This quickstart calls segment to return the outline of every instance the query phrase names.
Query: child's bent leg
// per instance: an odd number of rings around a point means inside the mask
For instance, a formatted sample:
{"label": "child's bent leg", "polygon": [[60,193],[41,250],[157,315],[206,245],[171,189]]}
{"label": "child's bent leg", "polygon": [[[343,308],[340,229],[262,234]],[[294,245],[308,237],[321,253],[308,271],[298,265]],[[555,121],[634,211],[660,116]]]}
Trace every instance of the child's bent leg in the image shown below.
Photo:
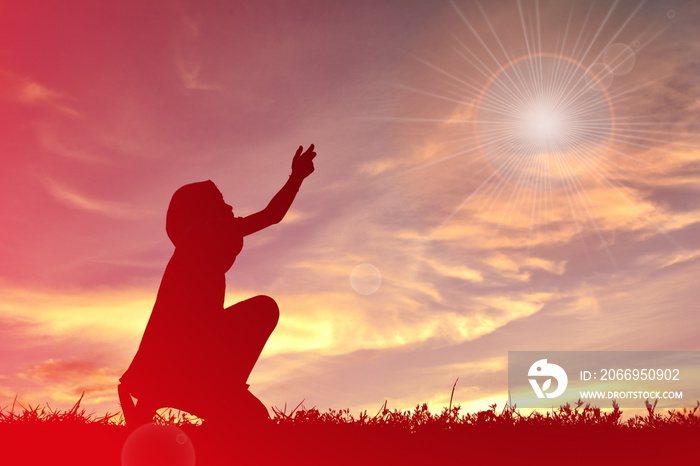
{"label": "child's bent leg", "polygon": [[222,361],[221,370],[233,370],[234,376],[244,385],[260,355],[269,337],[276,326],[279,319],[279,309],[275,301],[268,296],[260,295],[238,303],[224,310],[224,325],[222,329],[224,345],[228,350],[224,356],[227,361]]}

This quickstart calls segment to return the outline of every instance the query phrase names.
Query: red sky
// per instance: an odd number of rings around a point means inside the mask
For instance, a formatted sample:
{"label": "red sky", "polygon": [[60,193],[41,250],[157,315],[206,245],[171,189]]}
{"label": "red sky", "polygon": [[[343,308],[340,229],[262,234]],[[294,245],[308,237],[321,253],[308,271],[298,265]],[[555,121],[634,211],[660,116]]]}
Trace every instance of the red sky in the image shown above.
{"label": "red sky", "polygon": [[[297,405],[376,410],[387,400],[390,407],[408,409],[425,401],[436,407],[447,404],[454,379],[460,378],[454,401],[474,410],[506,401],[506,352],[517,350],[698,350],[697,278],[700,266],[700,145],[696,134],[700,105],[700,8],[692,2],[502,2],[364,1],[354,2],[282,1],[28,1],[0,6],[0,213],[0,408],[17,396],[21,402],[69,408],[85,390],[84,404],[98,412],[118,411],[115,386],[136,350],[172,247],[164,232],[164,216],[170,196],[182,184],[212,178],[239,216],[259,211],[286,180],[297,145],[317,144],[316,172],[306,181],[285,221],[250,238],[227,278],[229,304],[259,293],[273,296],[281,307],[281,320],[249,382],[267,406]],[[496,140],[484,106],[517,103],[520,90],[502,79],[524,55],[521,72],[531,72],[553,54],[580,69],[568,89],[590,88],[581,94],[610,113],[607,121],[579,128],[596,147],[532,153],[498,166],[510,139]],[[625,44],[634,66],[623,74],[585,72],[596,64],[618,66],[604,55],[612,44]],[[351,285],[351,274],[359,264],[371,264],[383,279],[376,293],[360,277]],[[546,118],[526,128],[543,128]]]}

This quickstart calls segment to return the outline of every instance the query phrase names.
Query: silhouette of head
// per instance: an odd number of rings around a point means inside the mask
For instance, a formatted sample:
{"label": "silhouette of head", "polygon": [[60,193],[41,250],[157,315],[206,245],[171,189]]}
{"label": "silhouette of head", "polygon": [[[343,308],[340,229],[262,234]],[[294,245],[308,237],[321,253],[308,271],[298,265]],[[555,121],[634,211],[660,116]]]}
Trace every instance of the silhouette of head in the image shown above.
{"label": "silhouette of head", "polygon": [[211,180],[183,185],[172,196],[166,217],[166,231],[169,238],[176,247],[181,246],[197,231],[201,230],[213,220],[224,217],[232,218],[232,208],[224,202],[222,194]]}

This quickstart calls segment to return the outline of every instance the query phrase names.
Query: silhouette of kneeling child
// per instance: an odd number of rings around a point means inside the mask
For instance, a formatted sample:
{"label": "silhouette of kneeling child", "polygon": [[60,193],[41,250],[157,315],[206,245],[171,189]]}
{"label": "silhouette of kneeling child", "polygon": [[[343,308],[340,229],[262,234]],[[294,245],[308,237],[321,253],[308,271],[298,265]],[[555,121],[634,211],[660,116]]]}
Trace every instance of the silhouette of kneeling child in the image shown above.
{"label": "silhouette of kneeling child", "polygon": [[203,418],[207,423],[242,424],[260,423],[269,418],[266,407],[248,390],[247,380],[264,346],[279,320],[279,310],[275,301],[267,296],[256,296],[224,309],[225,275],[243,246],[243,238],[281,221],[290,207],[303,180],[314,171],[313,159],[316,155],[313,144],[305,151],[301,145],[292,159],[292,173],[286,183],[263,210],[247,217],[235,217],[231,206],[225,203],[222,195],[213,182],[205,181],[182,186],[172,196],[166,218],[166,232],[176,248],[165,270],[153,309],[137,352],[127,371],[121,377],[118,392],[127,425],[135,426],[152,421],[157,409],[168,407],[182,410]]}

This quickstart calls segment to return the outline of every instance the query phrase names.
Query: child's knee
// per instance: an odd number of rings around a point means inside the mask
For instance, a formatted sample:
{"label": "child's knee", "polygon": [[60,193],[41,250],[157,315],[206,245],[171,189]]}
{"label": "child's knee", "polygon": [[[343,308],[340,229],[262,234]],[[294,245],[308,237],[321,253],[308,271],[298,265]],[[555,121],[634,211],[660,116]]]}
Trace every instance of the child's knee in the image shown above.
{"label": "child's knee", "polygon": [[257,311],[261,316],[267,325],[274,329],[276,326],[279,319],[279,307],[274,299],[265,295],[260,295],[255,297]]}

